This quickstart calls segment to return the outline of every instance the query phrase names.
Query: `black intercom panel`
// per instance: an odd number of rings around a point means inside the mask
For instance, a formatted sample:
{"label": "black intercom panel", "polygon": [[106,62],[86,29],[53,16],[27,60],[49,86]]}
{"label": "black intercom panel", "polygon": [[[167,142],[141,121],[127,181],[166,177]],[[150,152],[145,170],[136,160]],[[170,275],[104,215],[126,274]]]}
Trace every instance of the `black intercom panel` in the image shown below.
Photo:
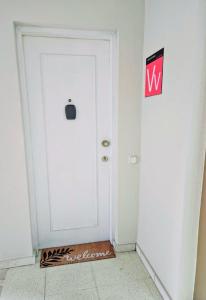
{"label": "black intercom panel", "polygon": [[71,104],[69,104],[65,106],[65,111],[66,119],[69,120],[75,120],[76,118],[76,109],[75,105]]}

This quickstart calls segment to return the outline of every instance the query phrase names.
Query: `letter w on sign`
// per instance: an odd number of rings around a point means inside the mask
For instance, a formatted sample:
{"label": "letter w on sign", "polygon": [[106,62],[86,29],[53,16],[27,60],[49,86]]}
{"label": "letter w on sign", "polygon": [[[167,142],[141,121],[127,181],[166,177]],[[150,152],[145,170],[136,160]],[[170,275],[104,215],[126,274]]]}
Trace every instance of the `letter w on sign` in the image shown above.
{"label": "letter w on sign", "polygon": [[162,89],[163,69],[163,62],[164,52],[164,48],[163,48],[157,52],[146,59],[146,65],[145,84],[145,96],[147,97],[160,94],[162,93]]}

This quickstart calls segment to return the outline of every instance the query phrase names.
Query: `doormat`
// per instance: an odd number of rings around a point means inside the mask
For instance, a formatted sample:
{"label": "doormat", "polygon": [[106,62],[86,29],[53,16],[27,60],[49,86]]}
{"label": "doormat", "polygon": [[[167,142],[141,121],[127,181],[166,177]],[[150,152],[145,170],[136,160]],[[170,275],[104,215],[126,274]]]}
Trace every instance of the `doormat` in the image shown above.
{"label": "doormat", "polygon": [[70,264],[84,262],[112,258],[116,257],[112,244],[108,241],[101,241],[103,242],[98,242],[83,244],[67,246],[42,249],[41,253],[40,268]]}

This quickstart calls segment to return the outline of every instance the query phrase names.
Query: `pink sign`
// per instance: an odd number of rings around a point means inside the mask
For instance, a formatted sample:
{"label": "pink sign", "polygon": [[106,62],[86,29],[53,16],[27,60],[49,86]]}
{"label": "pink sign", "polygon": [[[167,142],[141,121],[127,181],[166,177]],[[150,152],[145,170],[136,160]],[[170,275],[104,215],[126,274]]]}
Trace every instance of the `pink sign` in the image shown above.
{"label": "pink sign", "polygon": [[145,96],[148,97],[161,94],[162,92],[163,69],[163,68],[164,48],[163,48],[157,52],[146,59],[146,65],[145,84]]}

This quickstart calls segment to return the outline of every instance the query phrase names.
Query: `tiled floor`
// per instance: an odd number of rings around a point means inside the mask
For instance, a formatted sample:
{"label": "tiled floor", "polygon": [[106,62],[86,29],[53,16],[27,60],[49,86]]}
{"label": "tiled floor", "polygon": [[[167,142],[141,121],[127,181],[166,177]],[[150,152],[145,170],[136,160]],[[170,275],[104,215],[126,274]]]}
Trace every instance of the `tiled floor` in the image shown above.
{"label": "tiled floor", "polygon": [[129,252],[117,254],[117,258],[91,262],[48,268],[44,269],[40,269],[38,263],[33,266],[21,267],[10,269],[7,273],[0,300],[5,300],[158,300],[162,299],[148,274],[140,260],[136,252]]}
{"label": "tiled floor", "polygon": [[5,270],[0,270],[0,296],[3,288],[3,284],[4,286],[7,271],[7,269],[3,269]]}

